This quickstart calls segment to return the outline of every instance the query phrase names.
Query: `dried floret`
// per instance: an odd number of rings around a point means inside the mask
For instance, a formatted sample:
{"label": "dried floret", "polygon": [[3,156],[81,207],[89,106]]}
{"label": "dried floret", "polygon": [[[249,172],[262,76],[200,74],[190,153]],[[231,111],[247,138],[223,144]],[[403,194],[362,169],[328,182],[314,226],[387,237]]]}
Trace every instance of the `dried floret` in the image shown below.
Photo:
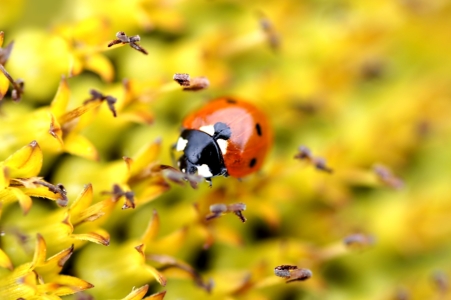
{"label": "dried floret", "polygon": [[184,91],[196,91],[205,89],[209,87],[210,83],[208,79],[204,76],[202,76],[191,78],[189,74],[185,73],[177,73],[173,75],[173,80],[177,82],[180,86],[182,86]]}
{"label": "dried floret", "polygon": [[246,218],[243,216],[242,211],[246,210],[246,205],[243,203],[236,203],[227,205],[223,204],[214,204],[210,206],[210,212],[212,213],[206,216],[206,220],[210,220],[218,217],[226,213],[233,213],[238,216],[238,217],[243,223],[246,222]]}
{"label": "dried floret", "polygon": [[149,53],[144,49],[144,48],[137,44],[140,40],[140,36],[138,35],[128,37],[123,31],[120,31],[116,33],[116,39],[112,41],[108,44],[108,47],[119,44],[128,44],[134,49],[146,55]]}
{"label": "dried floret", "polygon": [[352,248],[359,248],[371,246],[375,244],[377,239],[373,236],[360,233],[355,233],[357,234],[352,234],[346,237],[345,237],[343,241],[346,246]]}
{"label": "dried floret", "polygon": [[375,165],[373,169],[379,180],[385,185],[394,189],[401,189],[404,185],[404,183],[402,179],[396,176],[386,167],[382,165]]}
{"label": "dried floret", "polygon": [[296,159],[304,160],[313,165],[317,169],[328,173],[332,173],[334,171],[329,167],[327,166],[326,161],[324,158],[320,157],[313,156],[313,155],[310,149],[305,146],[300,146],[298,150],[298,153],[293,157]]}
{"label": "dried floret", "polygon": [[287,279],[286,282],[287,283],[295,281],[304,281],[312,277],[312,273],[309,269],[299,268],[297,266],[289,265],[283,265],[275,267],[274,272],[276,276],[283,277]]}
{"label": "dried floret", "polygon": [[4,48],[2,48],[3,43],[4,39],[4,32],[0,30],[0,91],[0,102],[4,98],[10,83],[13,87],[11,94],[11,98],[15,101],[19,101],[21,98],[24,91],[24,81],[20,79],[14,80],[4,67],[8,60],[11,54],[15,42],[11,42]]}

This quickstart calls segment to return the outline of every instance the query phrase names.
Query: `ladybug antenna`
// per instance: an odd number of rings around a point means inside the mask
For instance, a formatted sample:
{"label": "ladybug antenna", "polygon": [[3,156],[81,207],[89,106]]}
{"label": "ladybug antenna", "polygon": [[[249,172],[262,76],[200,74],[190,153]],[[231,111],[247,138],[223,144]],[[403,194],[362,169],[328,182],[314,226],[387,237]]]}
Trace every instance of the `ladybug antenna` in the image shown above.
{"label": "ladybug antenna", "polygon": [[214,124],[214,128],[215,132],[214,131],[213,138],[216,140],[221,139],[228,140],[231,136],[231,131],[229,126],[224,123],[220,122],[218,122]]}

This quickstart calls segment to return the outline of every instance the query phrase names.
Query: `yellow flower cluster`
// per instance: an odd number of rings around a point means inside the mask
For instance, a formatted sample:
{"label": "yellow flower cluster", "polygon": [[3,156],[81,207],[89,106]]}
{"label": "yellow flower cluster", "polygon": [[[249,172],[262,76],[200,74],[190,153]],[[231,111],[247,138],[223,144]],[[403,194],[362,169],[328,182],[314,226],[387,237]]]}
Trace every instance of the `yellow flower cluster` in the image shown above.
{"label": "yellow flower cluster", "polygon": [[[451,4],[444,0],[232,1],[136,0],[62,1],[1,0],[0,13],[0,299],[127,299],[131,300],[184,299],[445,299],[449,297],[451,213],[450,157],[451,141],[451,61],[447,50],[450,46]],[[170,148],[177,139],[184,116],[210,100],[222,96],[243,98],[264,110],[274,131],[274,144],[262,170],[245,178],[214,178],[211,189],[199,176],[189,176],[173,168]]]}

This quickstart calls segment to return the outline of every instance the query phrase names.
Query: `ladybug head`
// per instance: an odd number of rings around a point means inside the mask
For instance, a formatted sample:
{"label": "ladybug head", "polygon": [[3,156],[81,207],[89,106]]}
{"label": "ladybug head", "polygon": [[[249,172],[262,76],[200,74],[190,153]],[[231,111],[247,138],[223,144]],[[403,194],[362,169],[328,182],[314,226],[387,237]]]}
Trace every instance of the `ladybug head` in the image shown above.
{"label": "ladybug head", "polygon": [[179,159],[178,164],[181,171],[188,174],[192,174],[196,173],[204,178],[211,183],[211,178],[219,175],[228,176],[223,157],[223,152],[225,152],[227,145],[227,141],[230,137],[231,133],[230,129],[226,124],[219,122],[211,126],[204,126],[199,129],[187,129],[183,130],[176,145],[176,150],[184,153]]}

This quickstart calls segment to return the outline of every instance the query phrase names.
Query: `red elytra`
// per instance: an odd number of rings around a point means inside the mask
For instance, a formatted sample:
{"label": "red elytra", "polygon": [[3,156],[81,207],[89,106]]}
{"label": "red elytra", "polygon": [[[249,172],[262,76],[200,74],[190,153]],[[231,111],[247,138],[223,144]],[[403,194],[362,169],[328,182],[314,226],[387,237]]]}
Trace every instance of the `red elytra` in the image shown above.
{"label": "red elytra", "polygon": [[255,172],[260,169],[269,150],[272,143],[272,131],[268,120],[264,113],[255,106],[253,104],[233,98],[219,98],[208,103],[198,110],[186,117],[183,122],[184,129],[195,129],[199,130],[201,127],[213,125],[218,122],[224,123],[230,127],[231,131],[231,136],[228,141],[226,153],[223,156],[228,175],[239,178]]}

